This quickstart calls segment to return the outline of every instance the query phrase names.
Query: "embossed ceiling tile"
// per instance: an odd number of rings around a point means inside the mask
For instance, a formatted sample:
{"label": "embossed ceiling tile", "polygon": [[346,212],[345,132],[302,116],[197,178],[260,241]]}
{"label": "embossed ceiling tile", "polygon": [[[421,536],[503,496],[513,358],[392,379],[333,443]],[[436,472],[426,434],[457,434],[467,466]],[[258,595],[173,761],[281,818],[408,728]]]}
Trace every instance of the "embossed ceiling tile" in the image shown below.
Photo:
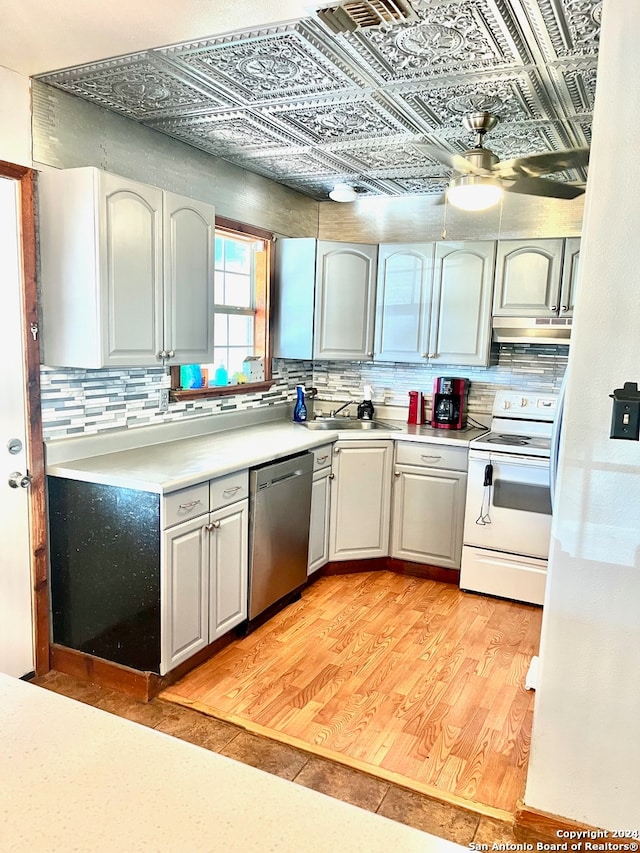
{"label": "embossed ceiling tile", "polygon": [[399,114],[390,103],[383,103],[370,96],[365,95],[355,98],[336,98],[301,102],[295,105],[275,105],[259,108],[260,114],[270,116],[299,134],[305,134],[310,141],[317,144],[335,142],[350,139],[380,138],[401,133],[415,133],[417,128]]}
{"label": "embossed ceiling tile", "polygon": [[505,67],[530,64],[532,60],[507,3],[496,0],[463,0],[465,2],[421,3],[417,9],[420,19],[418,24],[406,24],[387,30],[363,30],[347,35],[347,42],[350,50],[368,64],[382,81],[424,79],[444,74],[459,73],[473,74],[488,68]]}
{"label": "embossed ceiling tile", "polygon": [[239,162],[242,157],[242,165],[261,174],[274,175],[278,178],[309,177],[325,176],[329,180],[333,180],[333,176],[344,171],[344,165],[322,152],[309,148],[274,149],[264,152],[254,152],[251,157],[247,157],[246,153],[228,157],[234,162]]}
{"label": "embossed ceiling tile", "polygon": [[368,174],[377,176],[400,173],[407,175],[421,173],[426,175],[429,171],[430,176],[442,175],[446,168],[440,164],[435,164],[416,149],[411,144],[415,137],[402,136],[389,138],[383,142],[372,140],[364,144],[342,143],[336,145],[326,146],[326,150],[337,153],[355,169]]}
{"label": "embossed ceiling tile", "polygon": [[552,61],[556,58],[583,56],[596,57],[598,49],[602,10],[602,0],[521,0],[526,15],[531,24],[547,60]]}
{"label": "embossed ceiling tile", "polygon": [[597,65],[595,61],[585,63],[559,63],[549,69],[550,73],[559,85],[566,88],[569,103],[567,111],[569,115],[583,115],[587,113],[592,113],[594,106],[596,86],[596,77]]}
{"label": "embossed ceiling tile", "polygon": [[166,120],[152,123],[153,127],[211,153],[224,157],[228,154],[267,147],[272,148],[300,144],[298,140],[274,127],[268,122],[246,111],[236,111],[209,115]]}
{"label": "embossed ceiling tile", "polygon": [[[567,135],[561,122],[537,122],[515,122],[505,125],[498,124],[487,136],[484,141],[484,145],[496,154],[501,160],[524,156],[545,151],[561,150],[568,147]],[[465,136],[464,131],[456,137],[452,134],[448,138],[450,145],[462,152],[470,147],[473,140]]]}
{"label": "embossed ceiling tile", "polygon": [[462,125],[462,117],[469,112],[488,111],[499,115],[501,123],[516,121],[541,119],[546,117],[557,118],[555,107],[535,70],[516,69],[506,72],[494,73],[486,72],[473,78],[458,77],[431,84],[405,84],[394,89],[394,96],[404,109],[416,116],[424,131],[441,133],[450,128],[459,129]]}
{"label": "embossed ceiling tile", "polygon": [[267,31],[230,36],[166,48],[162,52],[171,58],[173,62],[201,75],[224,90],[231,92],[245,103],[269,102],[285,99],[304,97],[356,88],[364,85],[364,80],[356,70],[340,59],[339,55],[327,44],[323,44],[310,26],[301,22]]}
{"label": "embossed ceiling tile", "polygon": [[405,178],[399,177],[393,181],[396,187],[396,195],[442,195],[445,191],[448,185],[448,179],[411,177]]}
{"label": "embossed ceiling tile", "polygon": [[78,68],[42,76],[41,79],[70,93],[137,120],[145,120],[170,115],[175,115],[213,109],[223,104],[203,83],[199,84],[187,81],[164,67],[149,54],[138,54],[118,59],[82,66]]}

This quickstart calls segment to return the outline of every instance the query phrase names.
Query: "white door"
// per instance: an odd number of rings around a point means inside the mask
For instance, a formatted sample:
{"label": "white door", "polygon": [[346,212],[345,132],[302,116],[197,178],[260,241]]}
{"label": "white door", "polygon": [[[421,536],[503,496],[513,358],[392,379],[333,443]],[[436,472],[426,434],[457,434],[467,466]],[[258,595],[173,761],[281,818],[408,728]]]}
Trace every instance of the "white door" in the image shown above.
{"label": "white door", "polygon": [[[0,474],[0,539],[2,550],[0,578],[0,671],[20,677],[34,670],[34,652],[29,529],[28,489],[20,486],[21,477],[27,474],[26,440],[27,435],[21,299],[22,285],[21,249],[19,234],[20,211],[19,184],[12,180],[0,177],[0,280],[2,284],[2,307],[0,328],[5,350],[11,356],[0,361],[4,401],[0,407],[0,456],[2,463]],[[18,486],[13,489],[9,484],[10,479]]]}

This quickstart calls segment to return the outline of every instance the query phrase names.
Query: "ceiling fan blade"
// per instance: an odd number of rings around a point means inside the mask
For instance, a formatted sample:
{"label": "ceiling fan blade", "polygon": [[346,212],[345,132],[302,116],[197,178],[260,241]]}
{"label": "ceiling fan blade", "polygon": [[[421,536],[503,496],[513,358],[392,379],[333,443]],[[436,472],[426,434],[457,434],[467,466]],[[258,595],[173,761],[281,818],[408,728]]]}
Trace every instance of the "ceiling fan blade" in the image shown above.
{"label": "ceiling fan blade", "polygon": [[584,188],[569,184],[536,177],[518,176],[511,185],[504,184],[505,191],[509,192],[553,198],[564,199],[572,199],[577,197],[585,192]]}
{"label": "ceiling fan blade", "polygon": [[479,169],[464,157],[447,151],[437,146],[415,142],[414,147],[421,152],[424,153],[448,166],[455,171],[464,174],[489,174],[486,170]]}
{"label": "ceiling fan blade", "polygon": [[545,152],[500,162],[494,167],[494,171],[498,176],[506,178],[512,176],[527,175],[531,177],[535,177],[556,172],[562,172],[570,169],[588,166],[589,156],[589,148],[575,148],[552,152]]}

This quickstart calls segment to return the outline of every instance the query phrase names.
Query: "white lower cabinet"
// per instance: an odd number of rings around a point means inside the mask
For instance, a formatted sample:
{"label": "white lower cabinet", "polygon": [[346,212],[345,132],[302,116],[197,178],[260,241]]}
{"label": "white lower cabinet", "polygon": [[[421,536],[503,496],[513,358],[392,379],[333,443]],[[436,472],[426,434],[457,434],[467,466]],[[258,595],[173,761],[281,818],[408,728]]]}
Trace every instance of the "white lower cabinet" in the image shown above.
{"label": "white lower cabinet", "polygon": [[337,441],[334,447],[332,473],[329,549],[330,560],[361,559],[388,555],[390,511],[390,501],[393,442],[388,440],[354,441]]}
{"label": "white lower cabinet", "polygon": [[[161,654],[160,675],[165,674],[244,620],[247,614],[248,545],[248,475],[246,470],[168,494],[163,501],[163,527],[161,557]],[[192,516],[187,520],[175,523],[186,516]]]}
{"label": "white lower cabinet", "polygon": [[314,459],[314,466],[312,486],[307,576],[309,576],[325,565],[329,560],[330,491],[332,455],[332,445],[324,445],[318,448],[313,449]]}
{"label": "white lower cabinet", "polygon": [[212,526],[209,538],[209,631],[208,638],[210,643],[240,623],[247,616],[248,546],[248,500],[244,500],[210,514],[210,522]]}
{"label": "white lower cabinet", "polygon": [[391,557],[448,568],[459,569],[461,562],[466,486],[467,448],[439,447],[420,443],[399,442],[396,451],[396,463],[394,469],[392,532],[391,539]]}

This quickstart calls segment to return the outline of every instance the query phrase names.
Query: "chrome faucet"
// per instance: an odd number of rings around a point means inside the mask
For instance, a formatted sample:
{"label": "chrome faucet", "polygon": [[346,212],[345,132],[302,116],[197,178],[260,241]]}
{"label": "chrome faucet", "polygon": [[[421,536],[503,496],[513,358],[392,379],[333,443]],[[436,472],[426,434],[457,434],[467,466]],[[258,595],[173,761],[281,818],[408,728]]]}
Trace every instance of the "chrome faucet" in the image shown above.
{"label": "chrome faucet", "polygon": [[340,406],[338,409],[330,411],[330,417],[334,417],[338,415],[338,413],[342,411],[352,404],[355,404],[355,401],[347,401],[347,402]]}

